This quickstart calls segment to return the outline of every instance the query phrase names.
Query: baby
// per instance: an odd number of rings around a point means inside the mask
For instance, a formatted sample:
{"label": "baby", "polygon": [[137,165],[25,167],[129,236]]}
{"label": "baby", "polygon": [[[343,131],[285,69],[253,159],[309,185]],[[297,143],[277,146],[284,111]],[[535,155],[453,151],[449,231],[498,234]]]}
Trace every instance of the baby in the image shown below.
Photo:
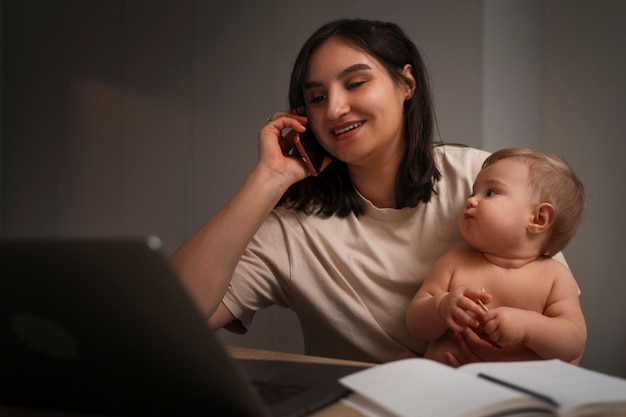
{"label": "baby", "polygon": [[587,338],[585,321],[579,302],[579,290],[570,269],[551,258],[565,247],[577,230],[584,210],[584,188],[567,163],[556,156],[525,148],[502,149],[486,159],[474,183],[473,192],[459,218],[460,232],[471,247],[452,251],[442,256],[434,265],[408,307],[406,318],[409,333],[418,340],[429,343],[425,356],[451,365],[476,360],[464,356],[453,334],[470,328],[493,345],[504,348],[523,345],[541,359],[558,358],[566,362],[580,363]]}

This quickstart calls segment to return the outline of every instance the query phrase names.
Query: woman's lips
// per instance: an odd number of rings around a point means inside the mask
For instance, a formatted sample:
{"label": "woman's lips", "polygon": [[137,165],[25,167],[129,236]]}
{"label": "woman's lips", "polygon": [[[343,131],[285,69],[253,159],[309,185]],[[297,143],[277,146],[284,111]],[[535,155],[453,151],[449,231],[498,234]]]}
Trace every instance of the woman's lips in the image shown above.
{"label": "woman's lips", "polygon": [[335,126],[331,130],[331,132],[335,137],[338,140],[344,139],[351,136],[355,134],[365,122],[363,121],[358,121],[354,122],[350,122]]}

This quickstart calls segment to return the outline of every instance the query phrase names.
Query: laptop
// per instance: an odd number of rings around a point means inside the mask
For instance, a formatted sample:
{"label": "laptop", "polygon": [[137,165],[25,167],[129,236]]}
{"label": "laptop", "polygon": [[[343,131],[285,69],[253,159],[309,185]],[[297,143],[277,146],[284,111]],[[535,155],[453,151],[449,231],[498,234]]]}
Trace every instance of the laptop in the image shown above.
{"label": "laptop", "polygon": [[[102,240],[74,239],[0,240],[0,405],[5,406],[117,416],[197,416],[290,417],[301,416],[335,401],[349,392],[336,381],[341,377],[363,368],[357,366],[232,359],[203,319],[178,280],[162,252],[159,238],[150,237],[143,239],[116,239]],[[287,398],[279,398],[286,392],[290,394]]]}

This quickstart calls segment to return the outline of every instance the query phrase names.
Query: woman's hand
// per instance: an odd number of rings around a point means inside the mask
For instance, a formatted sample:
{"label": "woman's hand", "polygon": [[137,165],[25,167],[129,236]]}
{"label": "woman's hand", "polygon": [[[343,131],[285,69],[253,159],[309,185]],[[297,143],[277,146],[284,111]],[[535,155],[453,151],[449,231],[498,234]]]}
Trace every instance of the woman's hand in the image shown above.
{"label": "woman's hand", "polygon": [[448,352],[444,356],[448,364],[452,366],[457,367],[470,362],[499,361],[510,361],[533,360],[541,359],[535,352],[522,345],[513,345],[505,347],[499,347],[483,339],[471,329],[467,328],[464,331],[455,333],[455,338],[461,353],[456,356]]}
{"label": "woman's hand", "polygon": [[[304,116],[289,112],[276,112],[269,120],[266,126],[261,129],[259,133],[259,155],[257,169],[266,169],[274,175],[279,175],[290,185],[299,181],[310,175],[306,165],[300,156],[296,153],[290,153],[294,147],[294,139],[296,135],[305,131],[308,119]],[[322,170],[331,162],[330,158],[327,158],[322,165]]]}

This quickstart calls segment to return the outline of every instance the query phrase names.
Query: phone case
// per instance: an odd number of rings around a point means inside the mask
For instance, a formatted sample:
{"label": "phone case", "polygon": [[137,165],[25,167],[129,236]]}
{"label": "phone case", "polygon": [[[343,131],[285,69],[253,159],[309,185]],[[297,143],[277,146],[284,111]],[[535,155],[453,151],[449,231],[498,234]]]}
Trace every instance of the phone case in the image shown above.
{"label": "phone case", "polygon": [[295,144],[299,154],[303,159],[312,175],[316,176],[320,172],[323,160],[326,152],[308,127],[306,131],[295,136]]}

